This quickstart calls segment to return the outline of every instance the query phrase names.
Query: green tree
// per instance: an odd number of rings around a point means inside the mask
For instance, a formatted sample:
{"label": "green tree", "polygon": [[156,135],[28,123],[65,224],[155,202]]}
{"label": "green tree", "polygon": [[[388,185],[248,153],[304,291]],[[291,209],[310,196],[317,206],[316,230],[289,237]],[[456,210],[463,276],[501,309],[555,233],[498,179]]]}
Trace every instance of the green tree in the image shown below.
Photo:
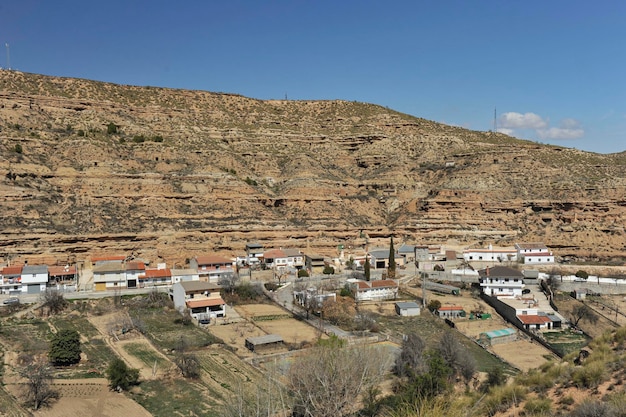
{"label": "green tree", "polygon": [[371,277],[371,272],[370,270],[371,268],[369,260],[369,258],[366,254],[366,257],[364,265],[364,273],[366,281],[370,281]]}
{"label": "green tree", "polygon": [[16,144],[14,148],[14,151],[19,154],[21,154],[23,153],[23,149],[21,144]]}
{"label": "green tree", "polygon": [[583,270],[578,270],[575,274],[576,277],[580,278],[585,280],[589,278],[587,277],[589,276],[587,272]]}
{"label": "green tree", "polygon": [[393,237],[392,235],[390,242],[388,270],[387,273],[387,277],[390,279],[395,279],[396,273],[395,251],[394,246]]}
{"label": "green tree", "polygon": [[430,301],[429,300],[427,307],[429,311],[433,312],[437,310],[441,307],[441,302],[438,300],[434,299]]}
{"label": "green tree", "polygon": [[328,275],[333,275],[335,272],[334,268],[332,266],[328,265],[326,265],[323,270],[323,274]]}
{"label": "green tree", "polygon": [[118,127],[114,123],[110,122],[107,127],[107,133],[110,134],[114,134],[118,133]]}
{"label": "green tree", "polygon": [[48,354],[49,359],[53,364],[61,366],[66,366],[78,363],[80,360],[81,353],[80,336],[76,330],[65,329],[59,331],[53,336]]}
{"label": "green tree", "polygon": [[298,278],[310,277],[309,276],[308,271],[304,269],[300,269],[299,271],[298,269]]}
{"label": "green tree", "polygon": [[139,375],[139,370],[137,369],[129,368],[123,360],[116,357],[109,365],[106,370],[106,374],[109,381],[110,388],[116,390],[128,390],[132,385],[136,385],[138,383]]}

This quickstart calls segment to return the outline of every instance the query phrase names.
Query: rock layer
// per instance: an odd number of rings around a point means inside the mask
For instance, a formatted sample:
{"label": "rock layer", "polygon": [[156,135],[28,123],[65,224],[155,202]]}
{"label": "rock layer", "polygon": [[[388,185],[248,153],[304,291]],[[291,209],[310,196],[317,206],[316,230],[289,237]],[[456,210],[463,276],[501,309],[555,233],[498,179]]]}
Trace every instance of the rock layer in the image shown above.
{"label": "rock layer", "polygon": [[117,85],[92,81],[45,76],[0,70],[0,189],[3,196],[0,251],[5,260],[35,259],[52,263],[105,253],[121,253],[181,265],[194,254],[216,251],[229,255],[242,251],[247,241],[262,241],[269,245],[299,247],[326,254],[335,254],[337,245],[387,244],[390,234],[412,243],[474,245],[509,245],[517,241],[543,241],[560,256],[606,259],[623,257],[626,250],[624,224],[626,209],[626,153],[602,155],[515,139],[499,133],[470,131],[402,114],[377,105],[343,101],[263,101],[229,94]]}

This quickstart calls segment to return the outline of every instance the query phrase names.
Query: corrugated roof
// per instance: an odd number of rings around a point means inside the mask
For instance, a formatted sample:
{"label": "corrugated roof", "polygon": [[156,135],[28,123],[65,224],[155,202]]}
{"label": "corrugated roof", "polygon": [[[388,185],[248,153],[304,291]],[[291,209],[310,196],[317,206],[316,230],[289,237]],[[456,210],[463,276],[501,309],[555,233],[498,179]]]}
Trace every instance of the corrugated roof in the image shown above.
{"label": "corrugated roof", "polygon": [[246,342],[251,344],[254,345],[259,345],[273,343],[282,342],[283,340],[282,336],[275,334],[268,334],[268,335],[246,338]]}
{"label": "corrugated roof", "polygon": [[491,339],[499,337],[502,337],[511,335],[516,334],[516,330],[512,328],[506,328],[504,329],[496,330],[492,331],[488,331],[483,333],[484,334]]}
{"label": "corrugated roof", "polygon": [[421,307],[415,302],[396,302],[396,304],[400,309],[419,308]]}
{"label": "corrugated roof", "polygon": [[205,291],[212,291],[219,290],[221,287],[213,283],[208,282],[204,281],[183,281],[174,285],[180,285],[186,293],[190,292]]}
{"label": "corrugated roof", "polygon": [[25,265],[22,269],[22,273],[23,275],[32,274],[47,274],[48,272],[48,266],[46,265]]}
{"label": "corrugated roof", "polygon": [[374,288],[396,287],[399,285],[395,282],[395,281],[387,279],[383,280],[381,280],[371,281],[371,287]]}
{"label": "corrugated roof", "polygon": [[49,266],[48,269],[49,275],[52,276],[75,275],[76,273],[76,267],[74,266]]}

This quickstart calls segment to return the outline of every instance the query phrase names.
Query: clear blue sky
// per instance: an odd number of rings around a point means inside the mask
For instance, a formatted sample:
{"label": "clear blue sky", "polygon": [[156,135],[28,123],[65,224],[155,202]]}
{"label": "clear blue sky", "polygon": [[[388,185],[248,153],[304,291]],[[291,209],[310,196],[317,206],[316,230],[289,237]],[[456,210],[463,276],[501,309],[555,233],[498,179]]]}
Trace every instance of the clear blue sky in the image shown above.
{"label": "clear blue sky", "polygon": [[375,103],[419,117],[482,131],[494,129],[494,112],[497,108],[497,129],[521,138],[603,153],[626,151],[626,1],[551,0],[434,0],[426,1],[312,0],[308,1],[216,0],[143,1],[123,0],[5,0],[0,3],[0,40],[6,49],[0,55],[0,65],[27,72],[98,80],[131,85],[145,85],[235,93],[259,99],[341,99]]}

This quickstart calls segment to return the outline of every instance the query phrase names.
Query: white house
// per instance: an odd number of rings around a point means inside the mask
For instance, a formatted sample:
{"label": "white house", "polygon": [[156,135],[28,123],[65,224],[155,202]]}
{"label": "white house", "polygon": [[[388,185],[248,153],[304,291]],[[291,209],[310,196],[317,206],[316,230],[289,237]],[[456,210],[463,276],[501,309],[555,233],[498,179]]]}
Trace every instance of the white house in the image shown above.
{"label": "white house", "polygon": [[395,307],[396,313],[401,316],[419,316],[421,311],[420,306],[415,302],[396,302]]}
{"label": "white house", "polygon": [[47,265],[26,265],[22,267],[21,275],[22,293],[35,294],[45,292],[48,281],[48,269]]}
{"label": "white house", "polygon": [[127,288],[137,288],[139,281],[139,276],[144,275],[146,268],[144,262],[138,261],[130,261],[125,264],[126,282]]}
{"label": "white house", "polygon": [[287,258],[287,262],[288,266],[295,268],[299,270],[305,267],[305,256],[299,249],[293,248],[287,248],[283,250]]}
{"label": "white house", "polygon": [[486,295],[498,297],[509,298],[521,297],[525,286],[524,281],[524,275],[519,271],[508,267],[496,266],[479,271],[480,279],[479,278],[481,289]]}
{"label": "white house", "polygon": [[263,260],[264,246],[258,243],[247,243],[245,249],[246,250],[247,262],[250,265],[256,265],[260,264]]}
{"label": "white house", "polygon": [[217,283],[225,276],[234,274],[236,272],[233,266],[234,262],[230,259],[221,256],[213,255],[207,255],[205,256],[198,256],[190,260],[189,265],[191,269],[195,269],[199,275],[199,280]]}
{"label": "white house", "polygon": [[98,291],[110,290],[124,288],[127,286],[126,277],[126,269],[124,263],[121,261],[111,261],[98,264],[93,269],[93,281],[95,285],[95,290]]}
{"label": "white house", "polygon": [[226,306],[224,301],[220,295],[220,287],[212,283],[200,281],[185,281],[176,283],[172,287],[172,296],[174,303],[176,309],[181,312],[188,309],[192,317],[201,322],[218,317],[225,317],[226,313]]}
{"label": "white house", "polygon": [[356,301],[369,301],[392,300],[397,298],[398,292],[398,285],[396,281],[388,279],[384,280],[367,281],[361,280],[348,280],[351,282]]}
{"label": "white house", "polygon": [[474,249],[467,249],[463,251],[463,257],[465,261],[470,262],[474,261],[495,262],[517,262],[518,253],[516,249],[512,248],[494,248],[490,246],[488,248]]}
{"label": "white house", "polygon": [[516,243],[515,248],[517,252],[517,258],[519,262],[529,265],[536,264],[552,264],[555,262],[553,253],[542,243]]}
{"label": "white house", "polygon": [[171,273],[172,283],[176,283],[186,281],[198,281],[200,280],[198,271],[195,269],[189,268],[187,269],[171,269],[170,271]]}

